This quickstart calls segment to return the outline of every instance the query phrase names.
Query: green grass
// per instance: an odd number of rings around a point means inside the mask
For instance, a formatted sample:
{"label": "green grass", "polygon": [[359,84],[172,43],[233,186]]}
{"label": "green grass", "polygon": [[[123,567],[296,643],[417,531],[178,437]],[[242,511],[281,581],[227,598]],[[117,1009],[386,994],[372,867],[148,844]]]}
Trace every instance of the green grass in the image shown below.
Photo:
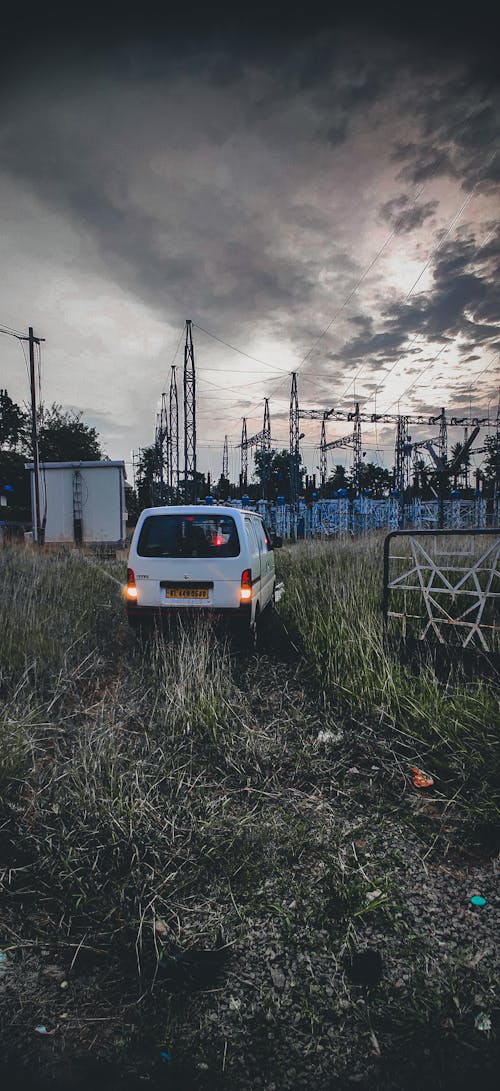
{"label": "green grass", "polygon": [[[2,643],[0,738],[0,930],[10,969],[0,999],[4,1057],[36,1059],[32,1027],[41,1022],[58,1027],[44,1065],[87,1051],[140,1073],[166,1043],[193,1089],[218,1086],[238,1091],[273,1083],[286,1091],[308,1085],[323,1091],[360,1069],[375,1088],[381,1062],[374,1051],[373,1034],[387,1059],[386,1089],[404,1086],[391,1073],[398,1047],[405,1035],[417,1052],[430,1035],[435,1056],[450,1040],[461,1064],[489,1063],[491,1039],[474,1031],[474,994],[492,1011],[493,956],[483,933],[484,958],[470,969],[462,946],[434,959],[432,922],[421,914],[416,893],[424,867],[492,829],[498,817],[498,700],[494,685],[453,670],[442,676],[425,657],[418,671],[382,646],[380,612],[380,541],[287,546],[277,557],[286,592],[257,656],[246,662],[204,624],[180,628],[173,639],[140,642],[128,631],[119,585],[125,569],[108,561],[95,566],[80,556],[4,550],[0,553]],[[156,978],[159,957],[176,947],[214,946],[220,929],[233,955],[223,983],[200,993],[171,996]],[[368,944],[383,949],[387,974],[378,994],[368,998],[345,977],[348,952]],[[450,887],[449,871],[433,872],[442,914],[452,920],[464,891]],[[437,777],[431,800],[411,788],[410,765],[421,764]],[[66,992],[43,970],[48,960],[69,980]]]}
{"label": "green grass", "polygon": [[498,686],[484,679],[484,663],[479,656],[477,677],[466,677],[458,661],[444,672],[436,670],[431,654],[422,649],[408,664],[383,644],[381,621],[381,539],[372,538],[340,545],[328,543],[309,543],[283,551],[279,570],[287,589],[281,610],[284,622],[309,669],[313,681],[327,706],[343,720],[377,725],[396,743],[401,735],[415,742],[422,759],[436,777],[438,790],[461,806],[471,825],[495,826],[499,821],[500,744]]}

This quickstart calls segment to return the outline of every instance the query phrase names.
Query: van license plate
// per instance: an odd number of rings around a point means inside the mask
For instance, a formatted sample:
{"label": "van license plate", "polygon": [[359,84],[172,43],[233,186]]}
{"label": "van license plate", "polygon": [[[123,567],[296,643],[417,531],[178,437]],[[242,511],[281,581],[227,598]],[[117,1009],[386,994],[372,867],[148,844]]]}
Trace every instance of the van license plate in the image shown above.
{"label": "van license plate", "polygon": [[181,588],[167,587],[166,590],[166,598],[171,599],[176,599],[180,598],[187,599],[203,599],[208,600],[209,596],[208,589],[192,587]]}

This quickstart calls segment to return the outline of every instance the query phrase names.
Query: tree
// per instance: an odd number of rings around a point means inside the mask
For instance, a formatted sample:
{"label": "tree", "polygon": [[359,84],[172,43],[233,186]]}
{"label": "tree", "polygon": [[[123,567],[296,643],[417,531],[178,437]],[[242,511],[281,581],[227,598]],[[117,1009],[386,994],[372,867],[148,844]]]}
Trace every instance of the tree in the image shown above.
{"label": "tree", "polygon": [[372,462],[362,463],[359,472],[359,483],[361,490],[371,490],[373,497],[379,499],[387,495],[390,487],[391,477],[389,470]]}
{"label": "tree", "polygon": [[[102,451],[97,430],[83,422],[81,412],[63,410],[61,406],[53,403],[47,412],[41,406],[38,413],[38,438],[40,461],[95,461],[102,459]],[[27,407],[21,408],[11,399],[6,390],[0,390],[0,449],[19,450],[27,458],[32,459],[31,409]]]}
{"label": "tree", "polygon": [[[5,513],[10,517],[29,518],[30,496],[29,476],[25,469],[25,463],[32,460],[31,411],[28,407],[21,408],[13,402],[6,390],[0,390],[0,492],[9,499]],[[54,403],[46,413],[40,408],[38,420],[40,462],[66,462],[95,461],[103,458],[97,430],[83,422],[81,413],[64,410]]]}
{"label": "tree", "polygon": [[9,397],[7,390],[0,390],[0,448],[4,450],[5,446],[9,449],[16,448],[23,434],[24,416],[22,409]]}
{"label": "tree", "polygon": [[458,442],[451,447],[451,462],[460,459],[458,466],[453,475],[453,485],[454,489],[457,489],[459,479],[462,478],[464,487],[466,483],[471,460],[470,451],[467,451],[461,458],[464,447],[464,443]]}
{"label": "tree", "polygon": [[125,502],[127,513],[127,522],[130,524],[135,524],[139,515],[141,510],[136,492],[130,484],[126,482],[125,485]]}
{"label": "tree", "polygon": [[486,493],[491,496],[499,495],[500,491],[500,437],[497,435],[490,435],[485,437],[485,446],[487,450],[483,471]]}
{"label": "tree", "polygon": [[414,465],[414,471],[412,487],[412,495],[425,500],[433,499],[434,495],[431,485],[432,470],[423,459],[418,459]]}
{"label": "tree", "polygon": [[136,488],[140,511],[144,508],[155,504],[157,501],[156,491],[157,487],[156,483],[159,479],[160,463],[160,455],[158,447],[155,443],[140,449],[136,478]]}
{"label": "tree", "polygon": [[224,500],[232,495],[233,489],[231,485],[230,480],[221,474],[221,475],[218,481],[211,490],[213,495],[220,500]]}
{"label": "tree", "polygon": [[58,462],[73,461],[96,461],[102,459],[102,450],[96,429],[84,423],[81,412],[63,411],[61,406],[53,404],[47,413],[41,413],[41,422],[39,428],[39,450],[40,460],[46,462],[54,461]]}
{"label": "tree", "polygon": [[[285,448],[280,451],[272,450],[270,460],[267,452],[258,449],[255,454],[255,475],[262,489],[263,476],[266,478],[266,491],[268,499],[274,499],[279,495],[283,495],[286,499],[290,499],[290,470],[289,453]],[[303,480],[305,469],[299,464],[299,493],[304,489]]]}
{"label": "tree", "polygon": [[29,520],[30,516],[30,487],[29,476],[25,469],[26,457],[16,451],[0,450],[0,495],[5,496],[7,500],[7,507],[0,509],[6,518]]}
{"label": "tree", "polygon": [[0,495],[7,504],[1,508],[2,517],[11,519],[29,520],[30,498],[30,490],[29,477],[25,469],[26,457],[17,448],[22,445],[25,423],[25,415],[22,409],[11,399],[6,390],[0,390]]}
{"label": "tree", "polygon": [[349,489],[351,484],[349,476],[344,466],[338,463],[327,481],[327,494],[331,497],[338,489]]}

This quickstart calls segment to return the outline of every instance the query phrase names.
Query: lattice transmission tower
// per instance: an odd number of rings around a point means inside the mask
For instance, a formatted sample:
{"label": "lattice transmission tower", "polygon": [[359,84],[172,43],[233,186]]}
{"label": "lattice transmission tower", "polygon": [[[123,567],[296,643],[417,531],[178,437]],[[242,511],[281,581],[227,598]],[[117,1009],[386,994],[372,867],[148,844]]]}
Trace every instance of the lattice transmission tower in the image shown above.
{"label": "lattice transmission tower", "polygon": [[409,484],[410,464],[409,456],[412,449],[410,445],[411,438],[408,431],[408,416],[398,416],[397,423],[394,462],[394,487],[399,493],[402,503]]}
{"label": "lattice transmission tower", "polygon": [[270,420],[269,399],[265,397],[264,406],[264,413],[261,445],[262,467],[262,493],[263,499],[266,499],[269,485],[271,470],[271,427]]}
{"label": "lattice transmission tower", "polygon": [[326,488],[327,472],[327,452],[326,429],[326,419],[324,416],[321,425],[320,450],[320,494],[323,499],[324,497]]}
{"label": "lattice transmission tower", "polygon": [[300,433],[299,410],[296,373],[292,372],[292,379],[290,399],[289,422],[289,465],[290,487],[290,503],[295,506],[298,502],[299,492],[299,483],[300,477],[299,473],[300,463]]}
{"label": "lattice transmission tower", "polygon": [[156,504],[164,504],[167,499],[168,490],[169,440],[167,405],[167,395],[162,392],[161,401],[161,409],[156,416],[155,439],[154,445],[155,453],[154,479],[152,489],[152,501]]}
{"label": "lattice transmission tower", "polygon": [[169,468],[170,484],[173,496],[177,500],[179,489],[179,422],[178,399],[176,372],[176,367],[172,364],[169,397]]}
{"label": "lattice transmission tower", "polygon": [[445,408],[442,407],[439,419],[439,439],[438,452],[443,463],[447,463],[448,455],[447,422]]}
{"label": "lattice transmission tower", "polygon": [[241,493],[247,488],[248,464],[248,455],[247,432],[247,422],[244,416],[242,420],[241,447],[240,485],[240,491]]}
{"label": "lattice transmission tower", "polygon": [[192,320],[186,320],[186,336],[184,352],[184,371],[183,382],[184,404],[184,494],[186,503],[195,503],[197,491],[196,456],[196,390],[195,359],[192,332]]}
{"label": "lattice transmission tower", "polygon": [[222,475],[223,479],[227,481],[229,480],[228,471],[228,438],[227,433],[224,437],[223,453],[222,462]]}
{"label": "lattice transmission tower", "polygon": [[353,440],[353,478],[357,494],[359,495],[361,488],[362,449],[361,419],[359,407],[359,403],[356,402],[354,412],[348,415],[348,419],[353,421],[354,425]]}

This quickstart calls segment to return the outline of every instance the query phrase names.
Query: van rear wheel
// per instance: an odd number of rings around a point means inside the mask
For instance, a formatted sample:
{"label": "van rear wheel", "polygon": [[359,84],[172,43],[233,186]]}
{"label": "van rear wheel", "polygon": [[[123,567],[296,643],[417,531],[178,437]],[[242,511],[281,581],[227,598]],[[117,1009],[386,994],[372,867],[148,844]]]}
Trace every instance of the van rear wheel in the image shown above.
{"label": "van rear wheel", "polygon": [[256,651],[257,645],[257,625],[259,615],[257,611],[255,620],[253,620],[238,623],[234,630],[235,645],[237,650],[247,655],[251,655]]}
{"label": "van rear wheel", "polygon": [[266,630],[270,627],[274,613],[276,608],[275,587],[273,587],[272,597],[267,604],[264,610],[261,612],[259,622],[261,630]]}

